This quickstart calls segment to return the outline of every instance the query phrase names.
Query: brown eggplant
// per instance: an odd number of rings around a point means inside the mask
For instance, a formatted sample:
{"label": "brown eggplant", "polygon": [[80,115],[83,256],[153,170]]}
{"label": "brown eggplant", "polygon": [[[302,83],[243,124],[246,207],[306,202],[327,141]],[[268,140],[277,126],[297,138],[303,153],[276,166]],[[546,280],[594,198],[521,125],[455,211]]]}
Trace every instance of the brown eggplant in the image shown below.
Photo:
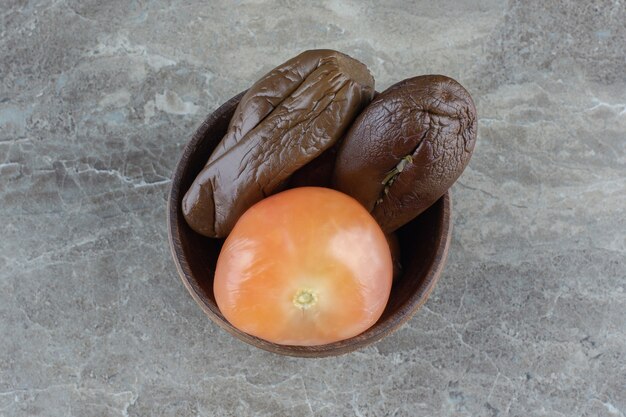
{"label": "brown eggplant", "polygon": [[456,180],[469,162],[476,141],[477,129],[476,108],[470,95],[456,80],[440,75],[425,75],[404,80],[394,85],[376,97],[355,120],[343,141],[337,156],[333,177],[333,187],[352,196],[369,210],[386,233],[391,233],[417,216],[440,198]]}
{"label": "brown eggplant", "polygon": [[276,68],[255,83],[243,97],[235,112],[226,134],[184,196],[182,206],[185,218],[190,227],[200,234],[211,237],[225,237],[245,210],[265,197],[279,191],[293,173],[333,146],[345,132],[359,112],[371,101],[374,91],[374,80],[364,64],[344,54],[330,50],[316,50],[305,52]]}
{"label": "brown eggplant", "polygon": [[326,150],[322,154],[294,173],[290,178],[287,185],[288,188],[305,187],[307,186],[331,188],[332,180],[332,175],[335,163],[339,142],[336,145]]}

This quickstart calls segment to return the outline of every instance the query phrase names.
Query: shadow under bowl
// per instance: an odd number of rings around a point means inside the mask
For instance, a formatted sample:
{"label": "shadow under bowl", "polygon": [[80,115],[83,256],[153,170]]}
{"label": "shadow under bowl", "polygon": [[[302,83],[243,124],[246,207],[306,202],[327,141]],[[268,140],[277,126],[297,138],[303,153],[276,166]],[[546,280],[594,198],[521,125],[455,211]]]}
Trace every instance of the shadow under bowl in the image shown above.
{"label": "shadow under bowl", "polygon": [[451,204],[449,191],[426,211],[397,232],[401,250],[402,275],[394,282],[386,309],[376,324],[361,334],[343,341],[317,346],[306,347],[275,344],[242,332],[230,324],[221,313],[216,303],[213,288],[213,282],[216,263],[224,240],[208,238],[194,232],[187,224],[183,216],[181,204],[184,195],[225,133],[233,113],[242,96],[243,92],[225,103],[205,119],[186,146],[173,174],[168,204],[168,231],[170,247],[179,274],[187,290],[211,320],[237,338],[256,347],[278,354],[302,357],[323,357],[343,354],[372,344],[395,330],[412,317],[428,298],[442,272],[447,256],[451,233]]}

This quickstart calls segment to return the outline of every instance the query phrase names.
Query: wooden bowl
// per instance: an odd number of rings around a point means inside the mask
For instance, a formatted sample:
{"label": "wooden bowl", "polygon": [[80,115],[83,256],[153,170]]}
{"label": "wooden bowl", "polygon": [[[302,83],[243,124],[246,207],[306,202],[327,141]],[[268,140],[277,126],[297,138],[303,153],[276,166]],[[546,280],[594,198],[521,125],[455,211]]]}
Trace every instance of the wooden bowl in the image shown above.
{"label": "wooden bowl", "polygon": [[388,304],[382,316],[375,325],[358,336],[339,342],[313,347],[292,346],[275,344],[244,333],[231,325],[221,313],[216,303],[213,290],[214,271],[223,240],[207,238],[196,233],[185,223],[181,207],[182,198],[216,146],[226,132],[231,117],[243,94],[242,92],[225,103],[207,118],[197,130],[185,148],[173,175],[168,205],[168,229],[170,248],[180,276],[187,290],[212,321],[240,340],[262,349],[279,354],[303,357],[323,357],[343,354],[374,343],[398,328],[412,316],[428,298],[443,270],[449,247],[451,231],[451,200],[448,192],[425,212],[398,231],[403,269],[403,275],[394,282]]}

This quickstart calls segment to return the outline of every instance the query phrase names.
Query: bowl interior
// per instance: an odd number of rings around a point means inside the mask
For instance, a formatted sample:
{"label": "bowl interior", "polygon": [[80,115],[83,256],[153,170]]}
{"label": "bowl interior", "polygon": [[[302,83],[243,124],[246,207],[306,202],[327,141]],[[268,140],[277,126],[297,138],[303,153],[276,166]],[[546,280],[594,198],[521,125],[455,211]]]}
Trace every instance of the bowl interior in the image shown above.
{"label": "bowl interior", "polygon": [[196,233],[186,224],[182,213],[181,204],[183,196],[225,133],[232,115],[243,93],[241,93],[225,103],[205,120],[186,147],[174,173],[168,204],[168,215],[170,246],[180,277],[192,296],[211,319],[234,336],[257,347],[280,354],[309,357],[321,357],[341,354],[360,348],[376,341],[394,330],[410,318],[419,307],[425,302],[442,270],[447,254],[451,229],[450,220],[450,200],[448,192],[425,212],[397,232],[401,249],[402,275],[394,282],[388,304],[382,316],[374,326],[358,336],[339,342],[314,347],[288,346],[271,343],[242,332],[230,325],[218,309],[213,292],[213,279],[215,267],[223,240],[207,238]]}

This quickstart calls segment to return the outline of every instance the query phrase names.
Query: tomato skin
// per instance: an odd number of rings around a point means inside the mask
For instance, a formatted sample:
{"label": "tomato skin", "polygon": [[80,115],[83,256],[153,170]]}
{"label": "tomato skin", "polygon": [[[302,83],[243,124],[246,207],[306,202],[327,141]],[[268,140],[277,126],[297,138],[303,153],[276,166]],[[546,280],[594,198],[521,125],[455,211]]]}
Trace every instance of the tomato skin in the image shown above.
{"label": "tomato skin", "polygon": [[225,242],[217,262],[214,284],[214,292],[218,306],[225,317],[232,325],[247,333],[278,344],[307,346],[326,344],[356,336],[374,324],[380,317],[388,301],[392,280],[392,261],[385,235],[370,214],[353,198],[334,190],[316,187],[303,187],[285,191],[262,200],[244,213]]}

